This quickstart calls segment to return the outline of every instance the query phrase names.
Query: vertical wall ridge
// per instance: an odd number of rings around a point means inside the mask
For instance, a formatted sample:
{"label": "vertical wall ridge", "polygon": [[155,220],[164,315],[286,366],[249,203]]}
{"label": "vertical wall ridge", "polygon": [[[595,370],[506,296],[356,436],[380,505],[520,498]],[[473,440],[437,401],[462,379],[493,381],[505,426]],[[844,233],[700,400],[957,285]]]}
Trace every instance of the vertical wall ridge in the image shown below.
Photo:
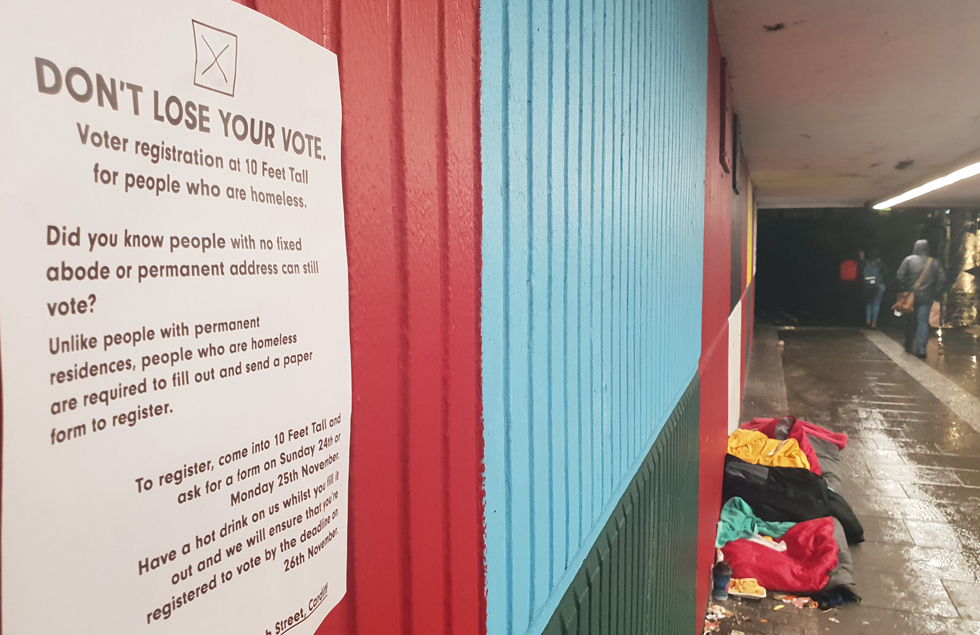
{"label": "vertical wall ridge", "polygon": [[[391,112],[389,142],[391,147],[392,205],[396,231],[395,249],[397,256],[399,277],[397,314],[399,330],[398,362],[399,382],[398,391],[399,411],[397,436],[398,440],[401,491],[398,509],[399,524],[409,526],[411,513],[409,507],[411,474],[408,459],[408,440],[410,385],[407,369],[410,341],[408,336],[409,308],[408,286],[407,223],[405,212],[405,184],[404,115],[401,16],[401,4],[399,0],[391,2],[391,18],[388,29],[389,45],[388,49],[390,74],[389,99]],[[411,578],[411,546],[408,532],[404,532],[400,538],[403,558],[399,564],[401,587],[399,612],[404,632],[411,633],[412,625]]]}
{"label": "vertical wall ridge", "polygon": [[[569,340],[572,336],[572,321],[569,315],[569,296],[571,271],[569,249],[571,233],[569,202],[569,156],[572,145],[571,138],[571,117],[569,95],[571,91],[571,75],[567,70],[570,62],[571,36],[571,19],[567,16],[572,13],[572,2],[565,4],[568,12],[564,21],[564,36],[563,45],[558,49],[564,51],[563,66],[566,72],[563,88],[564,116],[560,119],[563,124],[563,134],[559,142],[563,154],[562,173],[564,177],[562,181],[563,248],[562,255],[562,345],[563,379],[562,386],[563,410],[567,418],[571,410],[568,366],[572,363]],[[564,472],[564,501],[565,537],[563,552],[563,566],[567,567],[569,561],[572,530],[571,504],[572,470],[567,468]],[[573,464],[577,464],[578,455],[569,441],[575,435],[568,425],[563,435],[565,456],[570,458]],[[577,433],[578,425],[577,419],[574,426]]]}
{"label": "vertical wall ridge", "polygon": [[[514,619],[512,602],[507,601],[516,586],[515,581],[513,542],[514,530],[510,504],[513,494],[512,476],[513,472],[513,461],[511,456],[513,421],[511,409],[510,372],[509,352],[511,348],[510,309],[510,233],[511,201],[503,193],[510,190],[510,171],[505,168],[506,160],[510,153],[510,110],[509,106],[510,30],[509,5],[501,3],[502,71],[500,75],[501,90],[500,96],[502,135],[500,152],[502,224],[500,236],[485,233],[485,238],[497,238],[503,250],[500,262],[503,276],[502,297],[488,298],[490,302],[496,299],[502,300],[503,310],[501,318],[503,335],[501,357],[502,366],[503,428],[503,472],[501,476],[504,484],[503,500],[492,512],[504,519],[505,526],[502,538],[505,544],[504,560],[505,576],[492,591],[488,588],[488,607],[496,601],[505,601],[504,629],[513,633]],[[492,524],[488,499],[486,505],[487,526]],[[484,363],[485,368],[492,367],[493,359],[487,356]],[[498,263],[494,260],[484,261],[488,270]],[[487,491],[493,491],[493,482],[487,482]],[[493,175],[485,175],[485,180],[492,184]],[[492,387],[487,386],[484,392],[491,394]],[[493,551],[493,545],[487,544],[488,553]],[[493,441],[492,437],[487,437],[488,447]],[[489,570],[490,560],[489,554],[486,562]],[[490,92],[489,98],[497,96]],[[488,633],[492,630],[488,622]],[[487,75],[485,68],[482,75]]]}
{"label": "vertical wall ridge", "polygon": [[450,484],[452,476],[449,440],[451,436],[451,342],[453,282],[450,270],[450,262],[449,157],[449,131],[448,80],[449,69],[447,55],[448,46],[446,0],[436,0],[436,67],[438,71],[436,81],[436,120],[437,136],[436,159],[438,223],[440,299],[440,361],[439,446],[441,489],[441,548],[443,559],[441,575],[442,592],[442,626],[444,634],[452,633],[454,618],[454,594],[452,572],[454,551],[451,537],[452,519],[451,489]]}
{"label": "vertical wall ridge", "polygon": [[[535,486],[535,403],[534,399],[536,378],[533,373],[535,340],[533,331],[535,290],[534,285],[534,253],[535,233],[530,229],[534,227],[534,212],[531,192],[533,188],[535,159],[532,134],[526,134],[526,189],[525,194],[526,216],[526,225],[529,231],[525,232],[526,250],[526,286],[525,301],[527,305],[526,353],[527,357],[527,402],[526,406],[528,486],[526,490],[528,498],[529,513],[527,517],[528,531],[528,580],[527,589],[529,606],[534,606],[536,586],[534,581],[537,551],[537,536],[535,532],[537,490]],[[533,91],[534,71],[533,2],[526,2],[526,43],[527,51],[526,90],[529,95]],[[529,103],[525,109],[526,127],[528,131],[534,130],[533,110]]]}

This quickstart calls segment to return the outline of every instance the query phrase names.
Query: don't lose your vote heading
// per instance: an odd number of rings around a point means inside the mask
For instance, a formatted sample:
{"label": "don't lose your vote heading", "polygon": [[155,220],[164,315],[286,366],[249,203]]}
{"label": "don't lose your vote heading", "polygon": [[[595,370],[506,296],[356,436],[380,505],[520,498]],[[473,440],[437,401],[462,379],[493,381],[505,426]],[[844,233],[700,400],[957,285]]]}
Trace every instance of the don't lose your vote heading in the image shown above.
{"label": "don't lose your vote heading", "polygon": [[63,71],[61,66],[49,59],[35,57],[37,88],[40,94],[68,98],[79,104],[85,104],[118,112],[130,111],[133,116],[151,117],[154,121],[175,127],[183,126],[190,130],[208,134],[218,133],[241,142],[249,142],[259,147],[276,149],[317,160],[326,160],[321,147],[321,137],[285,126],[277,126],[269,121],[216,108],[217,118],[213,116],[214,111],[209,105],[174,95],[161,95],[158,90],[144,91],[143,85],[90,72],[78,66],[72,66]]}

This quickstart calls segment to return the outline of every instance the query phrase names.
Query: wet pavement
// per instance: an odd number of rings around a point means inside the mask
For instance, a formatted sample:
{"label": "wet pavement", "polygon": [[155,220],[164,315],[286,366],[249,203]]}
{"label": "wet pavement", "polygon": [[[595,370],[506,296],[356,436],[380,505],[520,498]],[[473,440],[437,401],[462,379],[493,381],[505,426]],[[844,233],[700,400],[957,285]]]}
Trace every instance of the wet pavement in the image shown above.
{"label": "wet pavement", "polygon": [[[932,335],[927,346],[927,356],[924,361],[930,366],[955,382],[964,390],[974,396],[980,398],[980,370],[978,370],[978,359],[980,359],[980,326],[960,329],[943,329]],[[895,341],[904,345],[904,332],[900,329],[889,329],[884,332]]]}
{"label": "wet pavement", "polygon": [[[780,385],[775,375],[782,375],[790,414],[851,436],[846,450],[842,452],[842,492],[865,527],[866,543],[851,547],[861,604],[831,610],[801,609],[770,598],[761,601],[731,600],[721,603],[736,615],[721,622],[721,633],[772,634],[950,633],[980,635],[980,433],[857,329],[780,330],[778,337],[756,337],[756,346],[777,346],[778,338],[784,342],[781,370],[771,351],[761,355],[766,364],[750,364],[749,375],[763,373],[756,385]],[[958,373],[958,385],[969,384],[969,366],[961,358],[973,355],[943,354],[944,371]],[[786,414],[778,411],[764,412],[767,404],[757,395],[743,406],[743,420],[757,416]],[[947,334],[943,342],[931,341],[930,346],[944,345],[948,351],[952,341]],[[934,362],[939,360],[939,348],[930,352]],[[777,395],[767,407],[781,405]]]}

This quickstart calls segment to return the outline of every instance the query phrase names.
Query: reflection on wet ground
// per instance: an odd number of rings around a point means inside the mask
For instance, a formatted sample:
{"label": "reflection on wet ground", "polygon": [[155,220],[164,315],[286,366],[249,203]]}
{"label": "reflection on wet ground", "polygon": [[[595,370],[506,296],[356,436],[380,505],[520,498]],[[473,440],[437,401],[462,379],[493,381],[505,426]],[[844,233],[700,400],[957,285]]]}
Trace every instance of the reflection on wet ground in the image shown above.
{"label": "reflection on wet ground", "polygon": [[[957,383],[962,389],[979,398],[980,398],[980,340],[980,326],[961,329],[943,329],[931,337],[927,346],[927,354],[926,363]],[[887,329],[885,333],[900,343],[904,343],[904,335],[902,329]]]}
{"label": "reflection on wet ground", "polygon": [[[779,336],[785,343],[782,357],[788,407],[793,415],[850,435],[848,447],[842,454],[844,477],[842,492],[864,525],[867,542],[852,548],[859,593],[864,603],[823,613],[814,609],[797,609],[791,604],[773,612],[779,602],[767,598],[764,602],[731,601],[724,604],[737,612],[740,624],[725,619],[722,634],[737,629],[747,634],[900,633],[980,634],[980,433],[955,415],[857,330],[782,331]],[[977,346],[971,335],[955,346],[972,343],[974,353],[953,352],[953,338],[947,334],[943,342],[931,341],[929,362],[959,376],[957,382],[972,394],[978,394],[976,368],[964,359],[976,354]]]}

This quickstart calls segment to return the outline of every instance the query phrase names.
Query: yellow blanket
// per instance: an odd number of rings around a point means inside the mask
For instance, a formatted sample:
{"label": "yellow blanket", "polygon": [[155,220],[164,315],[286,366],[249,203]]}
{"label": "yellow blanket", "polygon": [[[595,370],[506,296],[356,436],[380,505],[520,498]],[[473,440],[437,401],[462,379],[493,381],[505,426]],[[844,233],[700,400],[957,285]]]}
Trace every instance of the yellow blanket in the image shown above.
{"label": "yellow blanket", "polygon": [[790,439],[783,441],[771,439],[761,432],[738,429],[731,434],[728,443],[728,453],[749,463],[775,467],[793,467],[809,469],[810,465],[807,458],[795,439]]}

